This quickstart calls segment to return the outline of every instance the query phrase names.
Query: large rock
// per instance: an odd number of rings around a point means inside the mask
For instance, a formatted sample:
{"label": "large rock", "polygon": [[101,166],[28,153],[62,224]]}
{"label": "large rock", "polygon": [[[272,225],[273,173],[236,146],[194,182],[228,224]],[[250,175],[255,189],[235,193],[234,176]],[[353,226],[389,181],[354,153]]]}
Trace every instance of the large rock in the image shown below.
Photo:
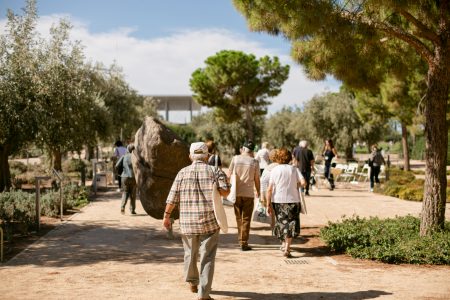
{"label": "large rock", "polygon": [[[162,219],[164,214],[165,204],[168,195],[173,182],[179,170],[191,163],[189,157],[189,147],[180,137],[157,120],[150,117],[146,117],[141,127],[137,132],[135,136],[135,148],[132,161],[137,183],[137,187],[144,210],[151,216],[155,218]],[[172,217],[179,218],[178,208],[172,213]]]}

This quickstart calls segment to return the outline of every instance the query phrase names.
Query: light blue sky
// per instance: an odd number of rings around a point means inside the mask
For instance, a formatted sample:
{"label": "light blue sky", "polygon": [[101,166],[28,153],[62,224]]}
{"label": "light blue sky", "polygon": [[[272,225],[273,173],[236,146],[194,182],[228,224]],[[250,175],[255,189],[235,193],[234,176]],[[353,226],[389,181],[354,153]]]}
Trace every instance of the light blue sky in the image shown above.
{"label": "light blue sky", "polygon": [[[294,63],[289,56],[290,44],[282,37],[276,37],[263,33],[250,32],[243,16],[238,13],[230,0],[61,0],[37,0],[39,19],[38,30],[43,36],[47,35],[49,27],[63,16],[73,24],[72,37],[81,41],[84,46],[87,59],[94,61],[100,61],[108,65],[115,61],[122,67],[130,85],[141,93],[159,95],[166,94],[190,94],[189,83],[190,74],[197,68],[203,66],[203,61],[209,56],[223,49],[239,50],[253,53],[258,56],[269,55],[278,55],[283,63],[292,65],[290,77],[283,87],[283,92],[276,98],[272,99],[273,104],[269,106],[269,112],[274,113],[284,106],[301,105],[315,94],[327,91],[336,91],[340,83],[332,79],[322,82],[314,82],[306,79],[300,66]],[[8,8],[19,14],[25,5],[25,0],[0,0],[0,26],[4,26],[6,13]]]}

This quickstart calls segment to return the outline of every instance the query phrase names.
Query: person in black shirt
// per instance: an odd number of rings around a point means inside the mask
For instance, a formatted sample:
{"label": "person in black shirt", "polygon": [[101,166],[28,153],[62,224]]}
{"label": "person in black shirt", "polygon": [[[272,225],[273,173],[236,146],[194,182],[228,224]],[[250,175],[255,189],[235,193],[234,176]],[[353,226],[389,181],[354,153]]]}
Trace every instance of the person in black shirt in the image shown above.
{"label": "person in black shirt", "polygon": [[[305,190],[305,195],[309,195],[310,178],[314,167],[314,162],[315,160],[312,151],[308,148],[308,144],[306,140],[299,141],[299,146],[295,147],[293,151],[293,158],[296,165],[305,179],[306,183]],[[303,187],[302,190],[303,192]]]}
{"label": "person in black shirt", "polygon": [[337,151],[331,139],[327,139],[329,140],[325,140],[325,144],[322,156],[323,155],[325,163],[324,175],[328,180],[330,184],[330,190],[334,190],[335,187],[333,175],[331,172],[331,163],[334,157],[338,158]]}

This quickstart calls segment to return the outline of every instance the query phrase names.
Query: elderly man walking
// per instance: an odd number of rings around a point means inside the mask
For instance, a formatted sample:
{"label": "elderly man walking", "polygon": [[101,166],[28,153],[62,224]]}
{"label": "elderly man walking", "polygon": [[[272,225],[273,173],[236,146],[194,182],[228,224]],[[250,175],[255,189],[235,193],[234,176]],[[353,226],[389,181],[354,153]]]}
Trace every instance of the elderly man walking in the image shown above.
{"label": "elderly man walking", "polygon": [[[299,142],[299,146],[293,150],[293,155],[294,161],[296,165],[305,179],[306,183],[305,191],[305,195],[309,196],[309,192],[310,182],[311,175],[314,169],[314,164],[315,160],[314,156],[312,152],[308,147],[308,143],[305,139]],[[303,186],[302,189],[303,192]]]}
{"label": "elderly man walking", "polygon": [[[229,194],[229,186],[225,173],[219,169],[214,169],[207,164],[208,156],[208,149],[206,144],[202,142],[197,142],[190,145],[190,157],[192,164],[179,171],[174,181],[167,199],[163,222],[163,226],[167,229],[171,228],[170,216],[175,206],[179,205],[180,217],[180,226],[184,251],[184,272],[185,280],[189,283],[191,292],[198,293],[198,299],[211,299],[209,295],[211,291],[215,261],[220,229],[214,214],[212,196],[214,184],[218,187],[219,193],[225,197]],[[197,266],[197,259],[200,254],[200,275]]]}
{"label": "elderly man walking", "polygon": [[254,206],[255,188],[258,199],[260,195],[260,169],[258,161],[253,156],[254,145],[252,141],[249,141],[243,144],[241,155],[234,156],[229,167],[229,178],[233,172],[236,176],[236,199],[234,207],[238,231],[238,241],[242,251],[248,251],[253,249],[248,244],[252,214]]}

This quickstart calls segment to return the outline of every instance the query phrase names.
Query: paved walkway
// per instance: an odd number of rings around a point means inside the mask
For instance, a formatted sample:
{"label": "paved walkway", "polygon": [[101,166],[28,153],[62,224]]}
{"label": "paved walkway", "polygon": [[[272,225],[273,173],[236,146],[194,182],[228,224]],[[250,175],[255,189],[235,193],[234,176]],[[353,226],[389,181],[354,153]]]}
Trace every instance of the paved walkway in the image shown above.
{"label": "paved walkway", "polygon": [[[308,216],[302,216],[302,238],[294,240],[294,259],[285,260],[279,250],[277,241],[271,236],[267,224],[253,223],[250,242],[255,251],[242,252],[237,249],[235,223],[231,206],[226,208],[232,229],[228,234],[222,234],[217,258],[212,297],[216,299],[436,299],[450,299],[450,266],[431,266],[389,265],[368,261],[350,259],[347,255],[328,256],[317,236],[319,226],[340,219],[342,215],[378,216],[385,217],[410,214],[417,215],[421,209],[421,203],[404,201],[366,192],[366,188],[348,190],[340,188],[333,191],[326,190],[312,191],[312,196],[307,198]],[[183,249],[178,235],[172,240],[167,238],[160,221],[147,216],[138,201],[137,216],[119,214],[120,194],[115,192],[105,192],[87,207],[0,268],[0,299],[196,299],[196,295],[190,293],[182,278],[183,262]],[[447,207],[447,218],[450,218],[450,209]],[[175,233],[179,229],[175,223]]]}

